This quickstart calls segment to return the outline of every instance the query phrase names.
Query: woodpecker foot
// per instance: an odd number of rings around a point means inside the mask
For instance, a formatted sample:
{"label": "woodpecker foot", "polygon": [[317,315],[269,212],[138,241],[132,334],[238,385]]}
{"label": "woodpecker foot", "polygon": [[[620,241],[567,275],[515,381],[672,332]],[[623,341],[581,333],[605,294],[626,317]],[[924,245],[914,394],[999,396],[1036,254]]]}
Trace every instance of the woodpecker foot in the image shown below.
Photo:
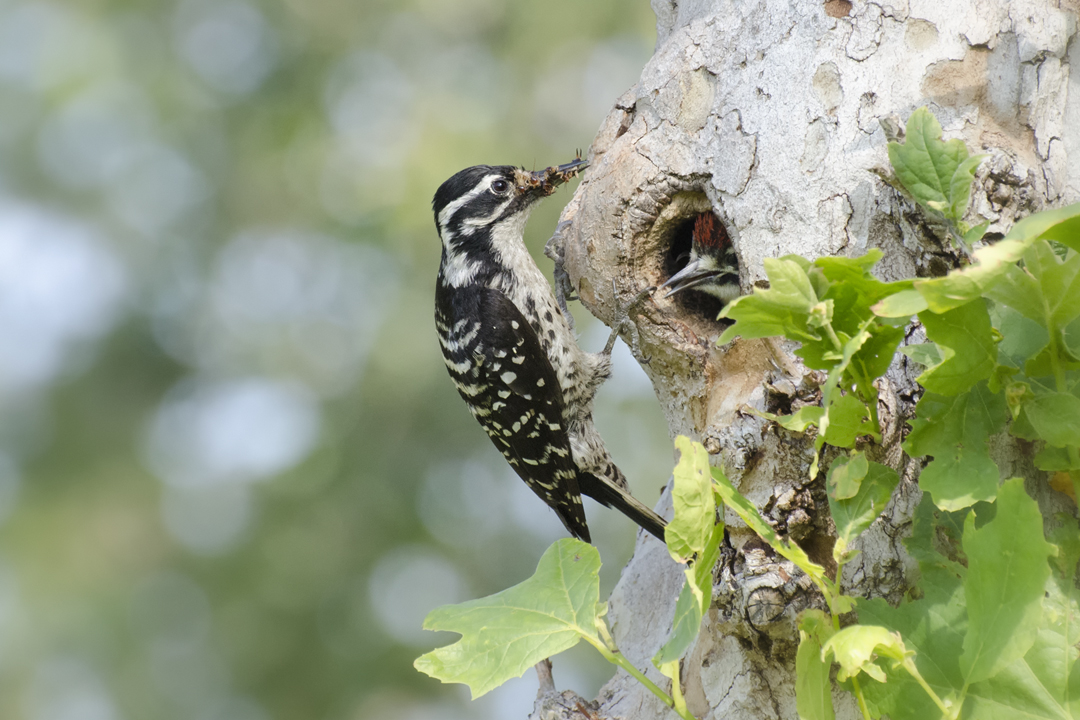
{"label": "woodpecker foot", "polygon": [[[618,310],[612,326],[612,332],[601,354],[610,355],[616,340],[625,326],[631,333],[631,340],[629,344],[636,358],[641,356],[636,328],[630,319],[632,315],[649,296],[656,290],[656,286],[650,286],[637,294],[629,303]],[[618,303],[617,291],[614,279],[612,280],[613,296]],[[642,360],[647,363],[651,358]]]}
{"label": "woodpecker foot", "polygon": [[553,271],[553,275],[556,299],[562,313],[572,331],[576,325],[574,319],[568,308],[568,302],[577,300],[580,298],[573,293],[573,288],[568,274],[564,268],[561,257],[555,263]]}
{"label": "woodpecker foot", "polygon": [[554,262],[553,274],[554,288],[557,302],[564,317],[572,331],[575,327],[575,321],[568,308],[568,302],[580,299],[574,293],[574,289],[564,265],[564,252],[563,235],[570,225],[570,221],[564,220],[558,224],[554,233],[545,245],[544,254]]}

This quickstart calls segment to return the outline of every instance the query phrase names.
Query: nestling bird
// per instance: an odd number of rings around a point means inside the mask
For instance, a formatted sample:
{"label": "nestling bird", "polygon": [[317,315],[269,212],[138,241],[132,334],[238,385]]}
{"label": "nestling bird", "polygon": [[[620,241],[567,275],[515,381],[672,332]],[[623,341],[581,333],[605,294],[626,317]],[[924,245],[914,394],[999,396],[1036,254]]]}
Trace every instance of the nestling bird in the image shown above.
{"label": "nestling bird", "polygon": [[693,229],[691,253],[687,265],[661,285],[660,289],[669,288],[665,298],[687,289],[693,289],[716,297],[725,305],[740,295],[738,265],[733,246],[724,227],[710,211],[696,217]]}
{"label": "nestling bird", "polygon": [[433,198],[434,219],[442,242],[442,255],[436,290],[436,326],[446,366],[453,381],[469,409],[518,475],[554,510],[571,535],[591,543],[581,497],[585,493],[607,507],[614,506],[646,530],[663,540],[665,520],[630,495],[625,477],[612,460],[592,421],[592,403],[597,389],[610,375],[610,352],[615,333],[602,354],[582,352],[555,299],[552,289],[530,256],[523,242],[524,227],[534,205],[583,169],[587,162],[580,160],[534,173],[510,166],[474,166],[461,171],[442,184]]}

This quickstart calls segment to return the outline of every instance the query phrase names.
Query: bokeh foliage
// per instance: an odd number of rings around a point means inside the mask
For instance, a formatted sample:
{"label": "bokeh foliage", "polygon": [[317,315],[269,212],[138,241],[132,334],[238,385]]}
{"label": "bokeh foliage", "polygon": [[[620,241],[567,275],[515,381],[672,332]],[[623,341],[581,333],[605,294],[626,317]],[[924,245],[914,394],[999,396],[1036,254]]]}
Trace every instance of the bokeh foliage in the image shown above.
{"label": "bokeh foliage", "polygon": [[[420,620],[433,606],[491,592],[524,578],[561,527],[506,468],[455,394],[439,359],[431,315],[438,246],[428,206],[436,185],[460,168],[480,162],[546,165],[566,161],[589,142],[604,115],[650,57],[655,21],[647,3],[450,1],[238,0],[44,2],[0,1],[0,578],[0,718],[280,719],[505,717],[522,707],[517,695],[474,706],[411,669],[417,650],[440,644],[420,631]],[[640,496],[651,503],[670,470],[668,442],[649,387],[633,365],[620,364],[598,407],[598,423]],[[588,508],[612,579],[631,549],[632,526]],[[570,191],[563,191],[534,214],[526,239],[545,269],[541,250]],[[604,330],[578,313],[585,345],[600,347]],[[605,670],[584,668],[579,681],[596,684]]]}

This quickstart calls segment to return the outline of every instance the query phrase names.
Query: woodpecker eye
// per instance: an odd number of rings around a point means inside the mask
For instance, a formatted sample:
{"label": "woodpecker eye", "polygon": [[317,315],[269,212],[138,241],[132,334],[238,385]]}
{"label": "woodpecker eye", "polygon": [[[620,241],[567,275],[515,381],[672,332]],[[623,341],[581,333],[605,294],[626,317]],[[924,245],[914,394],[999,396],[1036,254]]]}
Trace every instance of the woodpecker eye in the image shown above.
{"label": "woodpecker eye", "polygon": [[492,191],[498,194],[503,194],[507,192],[510,186],[506,180],[499,179],[492,182],[491,187]]}

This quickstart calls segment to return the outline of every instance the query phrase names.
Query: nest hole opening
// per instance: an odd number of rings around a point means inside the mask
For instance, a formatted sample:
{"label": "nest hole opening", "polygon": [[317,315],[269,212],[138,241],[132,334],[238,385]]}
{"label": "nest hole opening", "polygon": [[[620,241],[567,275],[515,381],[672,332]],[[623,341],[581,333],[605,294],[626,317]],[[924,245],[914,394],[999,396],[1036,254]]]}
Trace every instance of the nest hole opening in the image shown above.
{"label": "nest hole opening", "polygon": [[[714,213],[710,211],[703,213],[696,213],[680,219],[674,224],[662,263],[662,283],[667,281],[688,265],[693,248],[695,228],[703,215],[711,215],[714,222],[713,227],[722,234],[723,240],[730,245],[731,241],[724,222]],[[695,288],[688,288],[676,293],[667,299],[673,302],[682,314],[690,315],[706,320],[719,326],[726,326],[730,321],[716,319],[726,303],[719,298]],[[741,277],[741,270],[737,257],[733,256],[732,261],[737,274]]]}

